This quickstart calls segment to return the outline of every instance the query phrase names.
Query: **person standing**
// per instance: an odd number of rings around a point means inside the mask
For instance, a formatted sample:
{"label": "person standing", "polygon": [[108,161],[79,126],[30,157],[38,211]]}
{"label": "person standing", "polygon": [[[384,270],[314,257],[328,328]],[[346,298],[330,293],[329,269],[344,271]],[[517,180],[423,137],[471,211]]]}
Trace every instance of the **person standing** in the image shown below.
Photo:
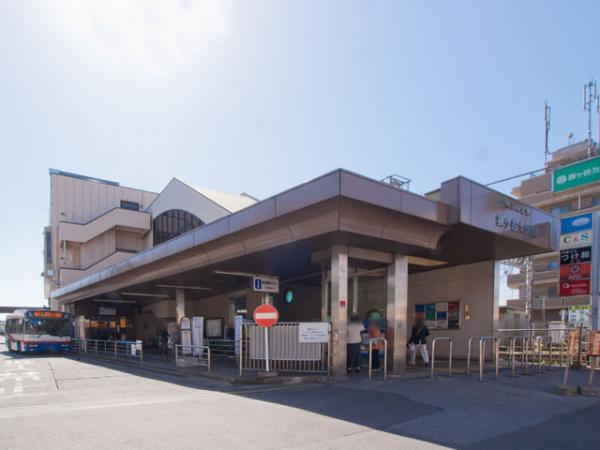
{"label": "person standing", "polygon": [[418,348],[424,363],[425,367],[427,367],[429,363],[429,357],[426,342],[426,338],[429,334],[429,330],[425,324],[422,317],[417,317],[412,328],[411,337],[408,344],[411,354],[410,365],[416,365],[416,351]]}
{"label": "person standing", "polygon": [[350,317],[347,326],[347,370],[349,374],[354,370],[356,373],[360,372],[360,355],[362,338],[361,333],[363,326],[358,315],[354,314]]}
{"label": "person standing", "polygon": [[[373,342],[372,346],[372,350],[371,361],[372,366],[371,366],[373,370],[380,370],[379,351],[383,348],[383,343],[379,338]],[[379,322],[373,321],[369,323],[368,329],[369,335],[369,339],[382,337],[382,334]]]}

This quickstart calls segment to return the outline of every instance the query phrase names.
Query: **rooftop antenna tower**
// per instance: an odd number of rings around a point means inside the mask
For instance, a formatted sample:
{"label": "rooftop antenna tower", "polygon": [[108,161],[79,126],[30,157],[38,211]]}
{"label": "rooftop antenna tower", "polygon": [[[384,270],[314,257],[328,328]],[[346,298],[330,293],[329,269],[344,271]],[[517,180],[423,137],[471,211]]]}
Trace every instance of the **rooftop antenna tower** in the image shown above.
{"label": "rooftop antenna tower", "polygon": [[596,97],[596,111],[598,119],[598,142],[600,142],[600,94],[597,94]]}
{"label": "rooftop antenna tower", "polygon": [[550,153],[549,150],[549,134],[551,123],[551,108],[545,101],[545,152],[544,154],[545,158],[544,159],[546,165],[548,158],[548,157]]}
{"label": "rooftop antenna tower", "polygon": [[588,83],[584,84],[584,111],[588,113],[588,157],[590,157],[592,152],[592,124],[593,104],[598,98],[596,80],[591,79]]}

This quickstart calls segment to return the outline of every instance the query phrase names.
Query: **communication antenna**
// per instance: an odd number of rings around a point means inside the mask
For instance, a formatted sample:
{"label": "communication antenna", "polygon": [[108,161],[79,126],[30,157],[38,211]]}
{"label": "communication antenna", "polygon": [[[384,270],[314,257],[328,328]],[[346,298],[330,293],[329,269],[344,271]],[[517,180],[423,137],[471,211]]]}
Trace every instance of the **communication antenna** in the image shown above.
{"label": "communication antenna", "polygon": [[593,105],[594,101],[597,101],[598,94],[597,93],[597,86],[595,80],[591,79],[588,83],[584,84],[584,111],[588,113],[588,157],[590,157],[592,152],[592,123]]}
{"label": "communication antenna", "polygon": [[544,159],[546,165],[550,152],[549,151],[549,133],[551,125],[551,108],[545,101],[545,148]]}
{"label": "communication antenna", "polygon": [[600,94],[597,94],[596,97],[596,111],[598,119],[598,142],[600,142]]}

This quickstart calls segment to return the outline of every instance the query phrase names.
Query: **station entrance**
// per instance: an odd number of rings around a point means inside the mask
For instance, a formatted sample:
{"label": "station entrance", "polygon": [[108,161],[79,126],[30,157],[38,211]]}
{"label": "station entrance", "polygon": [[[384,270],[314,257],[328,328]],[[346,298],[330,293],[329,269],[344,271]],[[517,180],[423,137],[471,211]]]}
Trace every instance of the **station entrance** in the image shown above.
{"label": "station entrance", "polygon": [[[101,322],[100,308],[115,308],[115,318],[125,317],[126,339],[141,340],[150,348],[168,340],[170,345],[187,345],[194,317],[203,318],[203,334],[212,357],[218,350],[239,359],[240,327],[260,303],[271,303],[279,310],[281,323],[329,323],[331,336],[326,348],[328,374],[345,377],[347,367],[348,319],[356,313],[361,321],[379,320],[387,343],[387,369],[392,372],[402,372],[406,369],[407,343],[416,314],[422,316],[431,331],[431,339],[441,335],[455,338],[454,355],[465,357],[467,337],[491,335],[498,326],[500,259],[545,252],[554,249],[553,217],[507,197],[461,177],[445,182],[439,191],[422,197],[345,171],[336,171],[159,245],[110,268],[54,291],[53,300],[89,321],[88,334],[94,318]],[[278,279],[279,289],[270,296],[255,290],[252,281],[256,275]],[[298,346],[288,347],[289,359],[297,358]],[[296,330],[283,333],[285,340]]]}

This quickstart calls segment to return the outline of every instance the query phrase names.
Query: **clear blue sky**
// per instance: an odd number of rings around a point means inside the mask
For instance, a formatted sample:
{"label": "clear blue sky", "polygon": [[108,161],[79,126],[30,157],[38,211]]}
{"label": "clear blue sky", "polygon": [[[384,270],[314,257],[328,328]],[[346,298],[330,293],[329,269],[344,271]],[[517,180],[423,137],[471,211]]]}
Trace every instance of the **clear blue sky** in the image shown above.
{"label": "clear blue sky", "polygon": [[18,0],[0,3],[0,149],[3,167],[0,190],[2,213],[0,268],[0,304],[29,304],[42,302],[42,230],[48,219],[49,167],[115,180],[130,186],[160,191],[173,175],[194,184],[231,192],[245,191],[262,198],[340,166],[378,179],[395,172],[413,179],[412,190],[419,193],[439,187],[440,182],[460,174],[485,182],[543,166],[543,106],[546,99],[553,107],[552,147],[564,145],[568,131],[583,139],[586,119],[582,110],[582,84],[592,76],[600,77],[600,2],[566,1],[258,1],[219,2],[117,1],[110,2]]}

